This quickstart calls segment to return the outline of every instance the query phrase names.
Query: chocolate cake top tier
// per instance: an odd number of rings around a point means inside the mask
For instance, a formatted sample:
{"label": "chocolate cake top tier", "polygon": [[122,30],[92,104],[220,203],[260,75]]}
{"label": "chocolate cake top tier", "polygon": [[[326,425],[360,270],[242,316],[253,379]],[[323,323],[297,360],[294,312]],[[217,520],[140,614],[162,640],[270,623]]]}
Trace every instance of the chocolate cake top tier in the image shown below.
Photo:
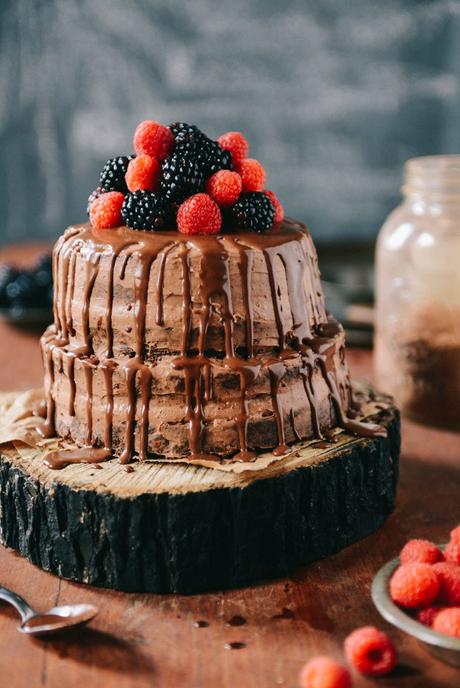
{"label": "chocolate cake top tier", "polygon": [[248,359],[261,351],[282,351],[288,346],[299,346],[311,337],[316,327],[327,322],[320,282],[315,249],[305,225],[286,219],[264,234],[245,232],[204,236],[189,236],[174,232],[142,232],[123,227],[110,230],[96,230],[87,225],[70,227],[57,243],[54,254],[55,294],[55,323],[60,337],[88,354],[109,357],[135,356],[150,361],[165,352],[185,355],[190,352],[230,357],[238,355]]}

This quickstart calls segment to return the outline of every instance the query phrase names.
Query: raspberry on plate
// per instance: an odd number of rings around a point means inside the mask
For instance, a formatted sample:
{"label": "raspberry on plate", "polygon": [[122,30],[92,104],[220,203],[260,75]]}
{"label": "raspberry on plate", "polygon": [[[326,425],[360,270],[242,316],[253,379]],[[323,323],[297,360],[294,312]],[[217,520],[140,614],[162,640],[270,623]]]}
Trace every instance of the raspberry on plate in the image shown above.
{"label": "raspberry on plate", "polygon": [[227,170],[220,170],[213,174],[206,182],[206,191],[220,206],[225,207],[234,204],[238,199],[242,190],[242,181],[240,176],[235,172]]}
{"label": "raspberry on plate", "polygon": [[400,560],[401,564],[418,561],[424,563],[433,564],[444,559],[442,552],[435,544],[427,540],[421,539],[412,539],[407,542],[402,549],[400,555]]}
{"label": "raspberry on plate", "polygon": [[450,562],[438,562],[432,566],[438,578],[440,585],[440,590],[438,594],[439,601],[445,604],[460,604],[460,567]]}
{"label": "raspberry on plate", "polygon": [[264,190],[263,192],[271,201],[275,211],[274,223],[280,223],[284,218],[284,209],[278,198],[274,192],[270,190]]}
{"label": "raspberry on plate", "polygon": [[264,168],[260,162],[255,159],[249,158],[244,160],[238,165],[236,167],[236,171],[240,174],[242,181],[242,187],[244,192],[255,192],[264,190],[266,179],[266,173]]}
{"label": "raspberry on plate", "polygon": [[217,141],[224,150],[230,151],[234,165],[238,165],[247,157],[249,150],[249,146],[248,142],[242,133],[237,131],[230,131],[220,136]]}
{"label": "raspberry on plate", "polygon": [[415,562],[411,562],[399,566],[394,573],[390,581],[390,595],[394,602],[404,607],[410,608],[414,608],[426,606],[430,604],[437,598],[440,588],[440,583],[436,573],[431,565],[425,563]]}
{"label": "raspberry on plate", "polygon": [[124,200],[124,196],[122,192],[112,191],[103,194],[95,199],[91,204],[89,214],[91,225],[95,228],[99,229],[116,227],[122,224],[121,208]]}
{"label": "raspberry on plate", "polygon": [[175,142],[174,135],[168,127],[152,120],[146,120],[139,123],[135,131],[133,142],[134,148],[137,155],[146,154],[156,158],[160,161],[167,157],[174,147]]}
{"label": "raspberry on plate", "polygon": [[447,545],[444,551],[444,556],[445,560],[454,564],[459,565],[460,563],[460,539],[451,539]]}
{"label": "raspberry on plate", "polygon": [[326,656],[318,656],[308,662],[301,670],[299,682],[300,688],[351,688],[352,684],[351,675],[347,668],[331,658]]}
{"label": "raspberry on plate", "polygon": [[416,619],[421,623],[427,626],[432,627],[434,620],[439,613],[447,607],[439,605],[430,605],[432,606],[425,607],[419,610],[416,615]]}
{"label": "raspberry on plate", "polygon": [[138,190],[149,190],[154,191],[158,189],[160,181],[161,166],[159,162],[154,158],[146,154],[142,154],[131,160],[128,166],[125,178],[128,190],[132,192]]}
{"label": "raspberry on plate", "polygon": [[216,234],[220,231],[222,223],[222,217],[221,212],[217,204],[208,194],[203,193],[199,193],[190,197],[180,205],[177,215],[177,226],[179,231],[185,234],[194,235],[209,235]]}
{"label": "raspberry on plate", "polygon": [[460,524],[450,531],[450,539],[455,541],[459,541],[460,543]]}
{"label": "raspberry on plate", "polygon": [[371,676],[381,676],[387,674],[393,670],[397,660],[397,655],[393,643],[387,634],[372,626],[367,626],[356,629],[345,638],[344,646],[345,654],[349,663],[361,673]]}
{"label": "raspberry on plate", "polygon": [[460,637],[460,607],[451,607],[441,611],[435,617],[432,628],[437,632],[456,637]]}

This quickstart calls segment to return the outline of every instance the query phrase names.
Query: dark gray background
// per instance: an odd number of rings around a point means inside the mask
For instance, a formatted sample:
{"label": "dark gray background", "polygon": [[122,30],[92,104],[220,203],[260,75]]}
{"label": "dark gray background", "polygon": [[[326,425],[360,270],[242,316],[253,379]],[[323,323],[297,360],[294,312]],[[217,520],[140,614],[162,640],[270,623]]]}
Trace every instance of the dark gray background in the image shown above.
{"label": "dark gray background", "polygon": [[194,122],[213,136],[230,129],[241,129],[249,137],[252,155],[261,159],[269,172],[269,187],[276,190],[290,213],[308,222],[317,241],[373,238],[388,211],[397,202],[403,161],[413,155],[460,151],[460,3],[455,0],[412,1],[406,0],[323,0],[304,2],[297,0],[192,0],[183,3],[176,0],[0,0],[0,242],[55,237],[67,224],[84,220],[87,193],[96,185],[100,168],[108,157],[130,152],[133,128],[140,119],[153,118],[166,123],[178,119]]}

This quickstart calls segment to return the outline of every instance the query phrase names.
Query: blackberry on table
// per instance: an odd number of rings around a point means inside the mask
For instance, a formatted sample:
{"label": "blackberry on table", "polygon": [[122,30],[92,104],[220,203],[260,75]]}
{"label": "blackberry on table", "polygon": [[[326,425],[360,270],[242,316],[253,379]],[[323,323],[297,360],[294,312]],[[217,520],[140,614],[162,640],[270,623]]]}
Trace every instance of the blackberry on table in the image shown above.
{"label": "blackberry on table", "polygon": [[8,307],[10,303],[10,299],[7,290],[9,285],[18,277],[19,273],[18,269],[14,266],[7,263],[0,264],[0,307]]}
{"label": "blackberry on table", "polygon": [[100,175],[99,185],[103,191],[119,191],[123,193],[127,193],[127,188],[125,180],[125,176],[129,162],[135,156],[131,155],[132,156],[121,156],[109,159],[106,163]]}
{"label": "blackberry on table", "polygon": [[128,226],[134,229],[155,230],[159,230],[163,228],[167,219],[169,210],[168,206],[163,197],[159,193],[145,190],[139,190],[126,194],[121,210],[122,216]]}
{"label": "blackberry on table", "polygon": [[232,206],[231,211],[232,216],[238,227],[257,232],[264,232],[269,230],[272,226],[274,221],[275,211],[273,204],[267,195],[261,192],[249,192],[241,195],[239,200]]}

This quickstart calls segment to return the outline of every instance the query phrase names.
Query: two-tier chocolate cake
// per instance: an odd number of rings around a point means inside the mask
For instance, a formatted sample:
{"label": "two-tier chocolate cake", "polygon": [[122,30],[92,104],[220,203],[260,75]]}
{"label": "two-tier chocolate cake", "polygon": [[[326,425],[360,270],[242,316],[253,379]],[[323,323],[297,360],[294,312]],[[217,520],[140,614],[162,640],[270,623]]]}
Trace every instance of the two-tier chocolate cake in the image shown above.
{"label": "two-tier chocolate cake", "polygon": [[248,143],[240,132],[229,132],[213,142],[195,126],[178,122],[168,127],[149,120],[136,127],[133,155],[108,160],[88,204],[89,223],[70,227],[56,243],[53,258],[54,286],[54,320],[41,339],[45,371],[46,419],[32,419],[41,436],[32,448],[16,444],[0,461],[0,537],[35,563],[68,579],[125,590],[189,593],[245,584],[285,572],[336,551],[377,529],[394,507],[399,451],[399,418],[393,404],[366,387],[357,396],[348,376],[343,329],[325,309],[315,248],[306,226],[284,217],[283,207],[273,191],[267,190],[264,167],[248,156]]}
{"label": "two-tier chocolate cake", "polygon": [[[55,320],[42,339],[48,399],[48,432],[73,439],[79,446],[104,448],[120,457],[121,463],[158,457],[199,459],[203,455],[236,461],[251,461],[259,451],[272,450],[277,455],[285,454],[295,441],[318,438],[338,424],[362,435],[383,434],[384,429],[350,419],[352,396],[345,358],[343,329],[325,310],[315,248],[304,224],[283,218],[277,198],[263,193],[264,173],[259,162],[244,158],[233,164],[226,158],[214,164],[210,180],[178,181],[186,190],[171,189],[165,172],[182,144],[186,161],[193,143],[201,152],[205,146],[201,132],[186,125],[176,125],[169,159],[146,173],[145,141],[137,146],[139,157],[122,159],[122,176],[101,176],[107,187],[123,190],[126,179],[132,192],[99,193],[92,206],[106,204],[114,217],[94,213],[93,223],[69,228],[58,242],[54,250]],[[198,217],[197,234],[182,218],[183,207],[202,200],[205,206],[190,209],[191,223]],[[151,203],[153,215],[143,228],[143,206],[134,216],[138,202]],[[120,222],[123,212],[131,227],[106,228]],[[162,190],[170,203],[166,213],[162,204]],[[211,230],[205,224],[217,214]],[[236,179],[236,196],[229,183]]]}

